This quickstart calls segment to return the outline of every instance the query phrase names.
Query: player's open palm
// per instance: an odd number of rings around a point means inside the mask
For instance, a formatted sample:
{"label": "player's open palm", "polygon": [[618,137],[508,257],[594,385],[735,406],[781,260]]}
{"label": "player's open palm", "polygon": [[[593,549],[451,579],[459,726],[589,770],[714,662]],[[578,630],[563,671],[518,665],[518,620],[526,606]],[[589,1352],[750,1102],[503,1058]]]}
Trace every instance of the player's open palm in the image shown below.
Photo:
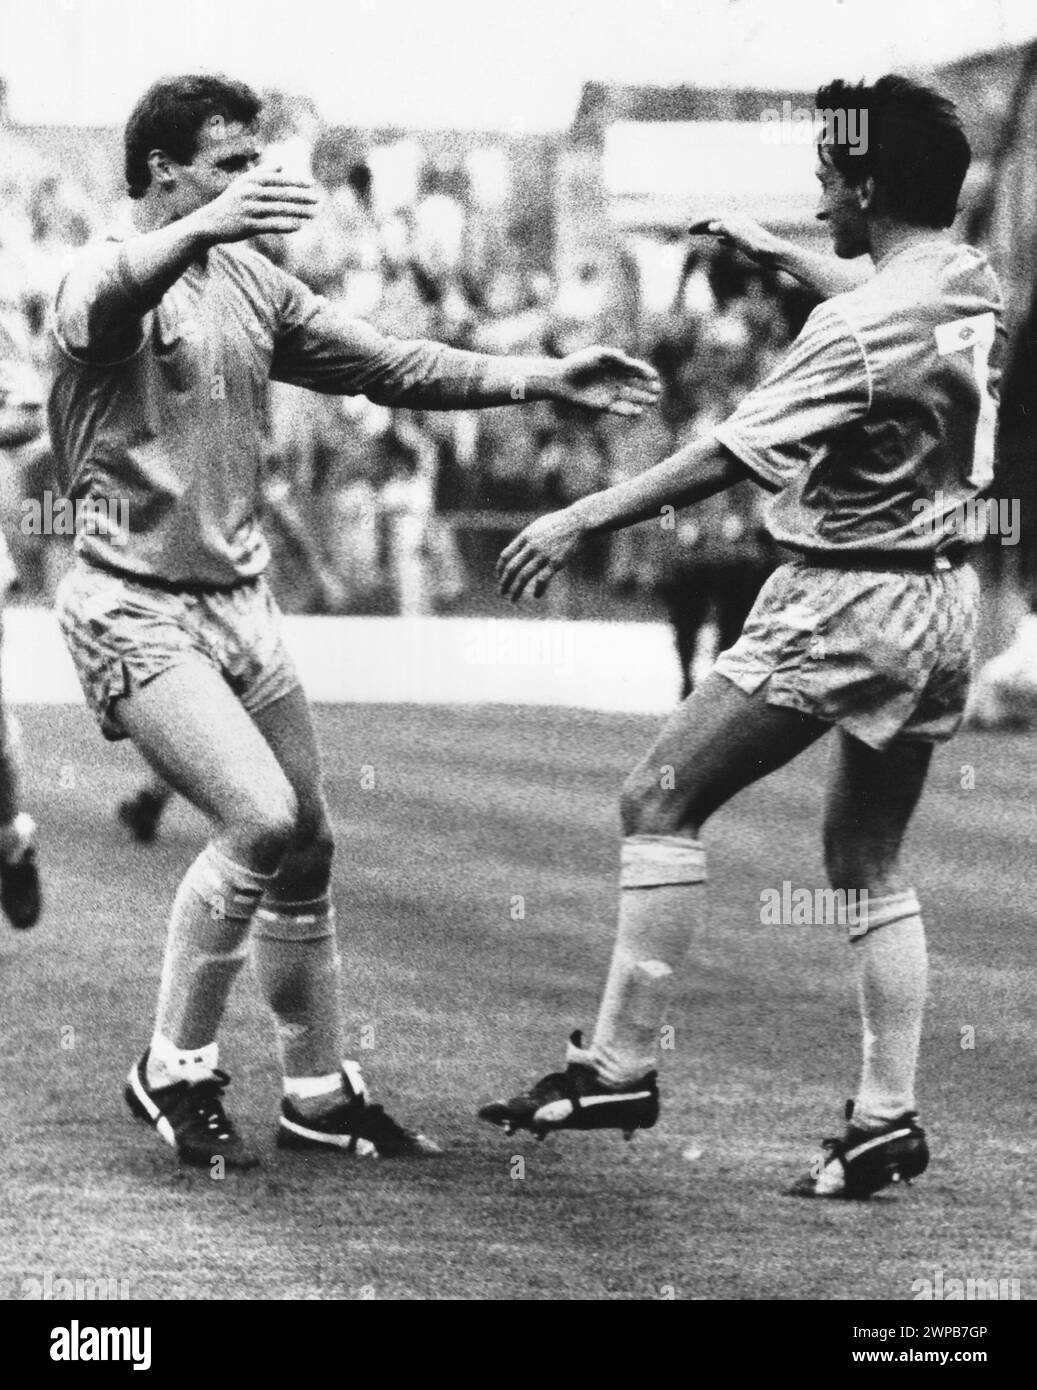
{"label": "player's open palm", "polygon": [[221,193],[200,211],[210,235],[218,242],[232,242],[262,234],[295,232],[314,216],[319,201],[314,183],[302,177],[266,167],[260,166],[239,176]]}
{"label": "player's open palm", "polygon": [[661,387],[658,375],[648,363],[629,357],[617,349],[595,346],[571,354],[562,360],[559,395],[564,399],[587,408],[625,416],[640,416],[645,407],[654,404],[659,398]]}
{"label": "player's open palm", "polygon": [[586,534],[586,529],[571,506],[539,518],[526,527],[502,552],[496,566],[501,594],[516,603],[530,585],[533,597],[540,597],[546,589],[553,575],[563,568]]}

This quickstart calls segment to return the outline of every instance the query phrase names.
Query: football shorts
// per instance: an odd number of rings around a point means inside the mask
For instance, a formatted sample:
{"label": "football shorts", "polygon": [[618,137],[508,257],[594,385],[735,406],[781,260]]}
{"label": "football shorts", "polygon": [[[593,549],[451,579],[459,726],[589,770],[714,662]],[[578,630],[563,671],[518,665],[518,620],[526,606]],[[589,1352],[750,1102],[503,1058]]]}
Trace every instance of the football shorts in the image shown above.
{"label": "football shorts", "polygon": [[228,590],[164,590],[119,576],[79,561],[58,585],[56,612],[87,701],[108,740],[126,738],[118,717],[118,700],[176,665],[201,660],[219,671],[247,711],[253,713],[283,697],[299,684],[297,673],[280,635],[280,613],[265,581],[260,577]]}
{"label": "football shorts", "polygon": [[872,748],[881,749],[898,737],[934,743],[950,738],[961,723],[972,673],[979,590],[976,573],[966,564],[930,572],[834,569],[798,560],[777,568],[763,587],[737,642],[718,657],[715,670],[749,694],[764,689],[768,703],[795,709],[841,727]]}

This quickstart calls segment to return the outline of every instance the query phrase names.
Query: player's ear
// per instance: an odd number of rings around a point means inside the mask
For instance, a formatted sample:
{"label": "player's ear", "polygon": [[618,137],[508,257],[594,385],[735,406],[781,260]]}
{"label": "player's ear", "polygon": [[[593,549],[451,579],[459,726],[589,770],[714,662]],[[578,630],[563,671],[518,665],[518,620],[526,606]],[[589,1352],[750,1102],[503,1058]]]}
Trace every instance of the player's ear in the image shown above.
{"label": "player's ear", "polygon": [[167,191],[171,189],[175,182],[175,175],[172,165],[172,161],[165,151],[156,149],[149,153],[147,161],[153,184],[162,189]]}
{"label": "player's ear", "polygon": [[857,195],[860,208],[863,212],[875,211],[876,192],[875,179],[869,175],[857,187]]}

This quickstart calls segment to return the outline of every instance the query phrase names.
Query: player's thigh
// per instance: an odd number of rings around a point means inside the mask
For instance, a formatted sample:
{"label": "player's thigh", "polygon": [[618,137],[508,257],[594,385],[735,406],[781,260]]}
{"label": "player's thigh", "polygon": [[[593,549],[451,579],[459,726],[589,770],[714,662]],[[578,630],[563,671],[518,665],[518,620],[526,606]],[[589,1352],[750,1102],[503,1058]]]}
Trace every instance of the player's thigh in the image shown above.
{"label": "player's thigh", "polygon": [[628,779],[620,801],[624,834],[668,834],[697,831],[714,812],[742,788],[780,768],[824,734],[829,726],[821,721],[786,707],[767,704],[763,690],[749,696],[725,677],[712,673],[669,717],[651,748]]}
{"label": "player's thigh", "polygon": [[152,767],[176,790],[225,829],[285,842],[295,824],[296,806],[293,790],[268,743],[216,668],[200,657],[176,664],[119,699],[115,710],[120,724]]}
{"label": "player's thigh", "polygon": [[932,756],[932,744],[898,739],[882,751],[874,749],[840,729],[830,769],[824,819],[824,846],[827,872],[833,887],[868,891],[879,896],[900,890],[896,876],[900,850],[911,818],[921,797]]}
{"label": "player's thigh", "polygon": [[310,705],[301,687],[297,686],[284,695],[252,713],[252,719],[277,761],[294,792],[297,803],[297,838],[304,840],[326,835],[328,831],[328,811],[323,789],[322,763]]}

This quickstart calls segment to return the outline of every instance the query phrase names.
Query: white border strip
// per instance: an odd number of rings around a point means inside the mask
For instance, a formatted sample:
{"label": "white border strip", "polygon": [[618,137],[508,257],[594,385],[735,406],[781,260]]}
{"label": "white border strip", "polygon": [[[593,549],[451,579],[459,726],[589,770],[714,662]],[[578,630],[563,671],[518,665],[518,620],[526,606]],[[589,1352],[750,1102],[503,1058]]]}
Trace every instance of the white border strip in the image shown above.
{"label": "white border strip", "polygon": [[[678,696],[678,673],[671,635],[664,624],[418,617],[287,617],[283,631],[308,694],[315,703],[502,704],[567,707],[605,711],[659,714],[672,708]],[[9,607],[4,615],[3,687],[9,703],[72,704],[83,699],[53,613],[43,608]]]}

